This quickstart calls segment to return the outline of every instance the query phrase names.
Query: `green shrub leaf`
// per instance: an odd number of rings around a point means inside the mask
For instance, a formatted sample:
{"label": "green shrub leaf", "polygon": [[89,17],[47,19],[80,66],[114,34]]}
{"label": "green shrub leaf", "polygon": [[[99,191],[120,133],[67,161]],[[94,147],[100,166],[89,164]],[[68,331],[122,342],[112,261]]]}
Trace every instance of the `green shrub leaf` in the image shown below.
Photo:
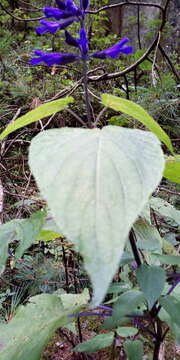
{"label": "green shrub leaf", "polygon": [[88,353],[95,352],[102,349],[112,345],[114,337],[114,333],[112,332],[110,332],[106,334],[101,334],[94,337],[90,340],[88,340],[80,344],[78,344],[74,349],[73,347],[73,351],[78,352],[84,352]]}
{"label": "green shrub leaf", "polygon": [[143,358],[143,352],[144,354],[143,346],[142,342],[138,340],[132,341],[128,340],[124,342],[123,346],[128,359],[129,360],[142,360]]}
{"label": "green shrub leaf", "polygon": [[119,336],[124,337],[128,337],[136,335],[138,333],[138,329],[136,328],[131,327],[127,327],[123,326],[125,327],[118,327],[116,330],[116,332]]}
{"label": "green shrub leaf", "polygon": [[30,247],[35,241],[37,236],[42,228],[44,221],[45,214],[43,211],[39,211],[35,213],[29,218],[25,219],[16,219],[6,223],[0,226],[0,272],[3,272],[6,263],[8,255],[9,257],[8,251],[8,247],[9,243],[15,240],[19,242],[17,249],[16,247],[15,256],[17,260],[23,255],[24,251]]}
{"label": "green shrub leaf", "polygon": [[150,206],[155,212],[160,214],[162,216],[167,217],[173,220],[178,224],[180,225],[180,210],[178,210],[173,206],[165,200],[158,197],[151,197],[150,201],[149,202]]}
{"label": "green shrub leaf", "polygon": [[156,228],[152,225],[151,225],[142,219],[138,219],[134,225],[133,228],[134,229],[137,240],[137,246],[140,250],[141,249],[149,251],[161,251],[162,247],[162,239],[159,233]]}
{"label": "green shrub leaf", "polygon": [[145,264],[142,264],[137,271],[137,279],[140,287],[143,292],[146,299],[148,303],[149,309],[151,309],[160,296],[164,288],[166,279],[166,274],[164,270],[164,269],[154,265],[149,266]]}
{"label": "green shrub leaf", "polygon": [[173,322],[177,324],[180,328],[180,301],[175,297],[171,295],[166,295],[168,296],[163,297],[160,299],[160,303],[166,311],[170,316]]}
{"label": "green shrub leaf", "polygon": [[54,129],[42,132],[33,139],[30,148],[29,161],[31,169],[36,179],[37,183],[53,214],[54,218],[62,233],[73,242],[84,258],[86,269],[91,278],[94,290],[93,305],[98,304],[102,302],[112,278],[117,270],[130,229],[139,214],[142,210],[150,195],[160,181],[164,163],[163,155],[157,138],[151,133],[138,130],[126,129],[114,126],[108,126],[101,129],[74,129],[70,128]]}
{"label": "green shrub leaf", "polygon": [[131,116],[142,123],[159,138],[167,147],[173,153],[173,149],[170,138],[155,120],[139,105],[129,100],[112,95],[106,94],[102,94],[101,99],[102,97],[102,103],[106,106],[118,111],[125,113]]}
{"label": "green shrub leaf", "polygon": [[166,157],[165,167],[163,176],[167,178],[169,180],[176,183],[180,184],[180,155],[176,155],[172,156]]}
{"label": "green shrub leaf", "polygon": [[171,255],[157,254],[152,254],[153,257],[157,258],[160,262],[161,264],[176,265],[180,265],[180,256]]}
{"label": "green shrub leaf", "polygon": [[127,322],[127,315],[131,314],[137,310],[137,307],[145,301],[144,296],[142,292],[134,289],[135,290],[129,290],[119,296],[117,300],[114,305],[112,316],[107,319],[104,323],[102,327],[106,329],[108,328],[112,328],[116,327],[120,324]]}

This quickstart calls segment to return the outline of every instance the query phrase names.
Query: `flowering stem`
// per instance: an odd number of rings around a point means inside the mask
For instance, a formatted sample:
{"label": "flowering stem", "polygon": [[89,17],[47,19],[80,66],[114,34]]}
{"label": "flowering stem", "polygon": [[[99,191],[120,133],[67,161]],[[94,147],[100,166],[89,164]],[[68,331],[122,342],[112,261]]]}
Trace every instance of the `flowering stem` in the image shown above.
{"label": "flowering stem", "polygon": [[84,86],[84,92],[86,108],[87,117],[88,123],[88,127],[90,128],[94,127],[92,125],[91,118],[91,114],[90,105],[88,89],[88,85],[87,68],[87,61],[85,58],[83,61],[83,74],[84,80],[83,78]]}

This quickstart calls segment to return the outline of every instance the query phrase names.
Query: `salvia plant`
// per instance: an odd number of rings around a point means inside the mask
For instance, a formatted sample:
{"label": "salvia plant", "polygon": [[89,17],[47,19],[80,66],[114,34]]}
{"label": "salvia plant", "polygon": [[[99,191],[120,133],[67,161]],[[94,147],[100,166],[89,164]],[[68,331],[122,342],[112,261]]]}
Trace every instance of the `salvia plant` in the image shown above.
{"label": "salvia plant", "polygon": [[[65,40],[68,45],[75,48],[74,52],[52,53],[35,50],[31,65],[44,63],[48,66],[64,65],[78,61],[82,63],[87,120],[84,124],[84,128],[62,128],[43,131],[32,139],[29,151],[29,165],[42,195],[46,201],[53,216],[53,226],[48,231],[48,219],[45,211],[39,211],[27,219],[15,219],[1,226],[0,231],[0,264],[2,273],[7,260],[9,244],[15,240],[19,241],[15,254],[15,259],[19,259],[27,249],[38,239],[49,236],[48,240],[64,236],[74,244],[75,250],[83,256],[85,268],[92,282],[93,294],[90,299],[87,288],[80,294],[72,294],[60,293],[36,295],[30,299],[27,305],[19,307],[13,319],[7,324],[0,325],[0,360],[39,360],[44,347],[54,332],[60,327],[66,327],[80,316],[101,316],[106,319],[103,325],[106,332],[76,346],[72,351],[83,352],[93,352],[108,346],[112,348],[112,359],[117,359],[115,342],[118,336],[126,338],[123,345],[125,354],[129,360],[142,360],[144,354],[143,341],[135,338],[139,330],[152,339],[154,350],[148,359],[158,360],[161,345],[170,327],[177,341],[180,341],[180,311],[179,286],[180,276],[177,271],[180,261],[176,253],[163,255],[163,240],[155,227],[151,224],[150,207],[157,214],[170,218],[179,225],[180,213],[164,200],[151,196],[163,176],[173,181],[179,182],[179,157],[174,154],[170,138],[153,118],[140,106],[128,100],[108,94],[102,94],[101,99],[103,105],[131,116],[144,125],[149,131],[113,126],[98,127],[98,121],[92,120],[91,107],[88,88],[88,62],[94,58],[105,59],[109,57],[115,59],[122,55],[127,55],[133,53],[133,48],[127,45],[129,39],[125,37],[108,49],[93,52],[89,51],[86,26],[89,4],[89,0],[80,0],[79,6],[71,0],[56,0],[57,7],[44,7],[44,16],[54,21],[42,19],[36,31],[40,35],[47,33],[54,33],[60,30],[64,32]],[[73,101],[72,97],[67,97],[40,106],[10,124],[0,135],[0,139],[20,128],[64,109]],[[111,283],[119,267],[123,268],[123,281],[119,283]],[[79,34],[74,38],[68,28],[75,22],[79,22]],[[165,144],[172,156],[163,156],[160,141]],[[166,264],[176,267],[176,273],[169,273]],[[129,273],[136,274],[137,281],[131,279]],[[110,305],[105,303],[107,293]]]}

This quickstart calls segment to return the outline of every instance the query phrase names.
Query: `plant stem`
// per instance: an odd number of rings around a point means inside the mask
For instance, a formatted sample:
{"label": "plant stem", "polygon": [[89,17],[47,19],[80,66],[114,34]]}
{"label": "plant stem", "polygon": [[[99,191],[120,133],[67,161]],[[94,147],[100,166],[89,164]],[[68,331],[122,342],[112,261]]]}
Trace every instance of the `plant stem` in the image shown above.
{"label": "plant stem", "polygon": [[65,271],[65,279],[66,283],[65,288],[66,286],[66,292],[69,293],[69,280],[68,271],[66,257],[64,246],[62,244],[62,251],[63,263]]}
{"label": "plant stem", "polygon": [[83,74],[84,80],[83,78],[84,88],[84,92],[86,108],[88,127],[90,128],[94,127],[92,126],[91,117],[91,113],[89,97],[88,88],[88,84],[87,67],[87,61],[85,58],[83,61]]}
{"label": "plant stem", "polygon": [[129,235],[129,239],[131,246],[135,261],[136,261],[138,268],[141,264],[141,261],[138,251],[136,244],[136,237],[133,229],[132,228]]}
{"label": "plant stem", "polygon": [[157,326],[157,329],[155,339],[155,344],[153,356],[153,360],[158,360],[159,358],[159,353],[162,341],[162,330],[161,321],[158,317],[156,323]]}

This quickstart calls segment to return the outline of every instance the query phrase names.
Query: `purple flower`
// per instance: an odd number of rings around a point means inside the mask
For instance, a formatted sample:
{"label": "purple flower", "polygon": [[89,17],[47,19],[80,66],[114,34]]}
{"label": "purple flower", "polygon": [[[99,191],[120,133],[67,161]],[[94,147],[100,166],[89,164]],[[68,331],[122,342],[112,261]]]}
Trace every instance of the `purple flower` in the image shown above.
{"label": "purple flower", "polygon": [[95,52],[95,53],[90,56],[96,58],[104,59],[107,57],[116,58],[121,54],[128,54],[132,53],[133,49],[131,46],[125,46],[126,44],[129,40],[128,38],[124,38],[116,44],[112,46],[112,47],[102,51]]}
{"label": "purple flower", "polygon": [[72,53],[43,53],[42,51],[38,50],[34,50],[34,54],[38,56],[38,57],[31,59],[31,63],[32,65],[36,65],[42,62],[43,62],[49,66],[56,65],[63,65],[74,62],[78,60],[80,60],[80,56],[77,55]]}
{"label": "purple flower", "polygon": [[89,6],[89,0],[80,0],[80,7],[82,11],[85,11]]}
{"label": "purple flower", "polygon": [[46,32],[54,33],[58,30],[60,30],[64,29],[70,25],[74,22],[74,19],[70,18],[71,19],[66,19],[60,22],[61,23],[50,21],[44,20],[40,20],[40,24],[44,25],[43,26],[36,29],[37,34],[41,35],[45,33]]}
{"label": "purple flower", "polygon": [[65,18],[76,17],[83,15],[83,9],[77,7],[75,3],[71,0],[67,0],[63,3],[61,0],[57,0],[56,2],[58,6],[58,8],[49,7],[45,7],[44,10],[44,12],[45,16],[49,18],[52,17],[58,20]]}
{"label": "purple flower", "polygon": [[[65,31],[65,36],[67,44],[74,46],[80,49],[81,55],[70,53],[44,53],[39,50],[34,50],[34,54],[38,56],[38,57],[31,59],[31,64],[36,65],[43,62],[49,66],[55,65],[55,64],[59,65],[63,65],[74,62],[94,57],[97,58],[104,59],[109,56],[113,58],[118,57],[121,53],[128,54],[132,53],[133,49],[131,46],[124,46],[129,40],[126,38],[122,39],[121,41],[110,48],[103,51],[93,53],[92,55],[88,55],[88,42],[85,28],[83,26],[80,30],[80,38],[78,39],[73,38],[68,31]],[[44,23],[44,27],[51,26]],[[46,31],[48,30],[41,30],[41,33]]]}
{"label": "purple flower", "polygon": [[79,32],[80,36],[79,39],[74,39],[68,31],[65,31],[65,35],[66,43],[69,45],[74,46],[79,48],[83,57],[87,55],[88,51],[88,41],[86,31],[84,27],[82,27]]}
{"label": "purple flower", "polygon": [[89,48],[88,47],[88,41],[86,31],[84,27],[83,26],[80,30],[79,48],[80,48],[82,54],[86,56],[88,52]]}

